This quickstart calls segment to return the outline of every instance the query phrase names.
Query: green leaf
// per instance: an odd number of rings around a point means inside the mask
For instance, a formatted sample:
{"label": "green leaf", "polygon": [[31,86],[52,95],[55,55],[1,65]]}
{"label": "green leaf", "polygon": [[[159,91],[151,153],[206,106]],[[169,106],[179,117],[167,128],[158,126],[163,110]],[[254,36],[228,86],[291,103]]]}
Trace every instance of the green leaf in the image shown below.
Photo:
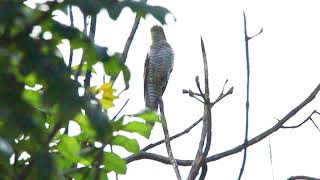
{"label": "green leaf", "polygon": [[114,131],[118,131],[122,129],[123,127],[124,116],[123,116],[117,120],[113,122],[112,123],[112,130]]}
{"label": "green leaf", "polygon": [[149,137],[151,133],[151,127],[147,125],[144,123],[139,122],[135,121],[134,122],[130,122],[123,127],[122,130],[130,132],[134,132],[138,133],[143,136],[147,138],[149,138]]}
{"label": "green leaf", "polygon": [[129,81],[131,77],[131,74],[128,67],[125,65],[124,65],[122,69],[122,71],[124,79],[126,89],[130,88],[129,87]]}
{"label": "green leaf", "polygon": [[160,118],[158,114],[154,111],[148,110],[146,110],[140,113],[135,114],[132,116],[144,119],[146,122],[150,122],[152,123],[156,122],[160,122]]}
{"label": "green leaf", "polygon": [[55,161],[56,159],[56,164],[59,169],[60,170],[62,171],[66,169],[71,167],[73,163],[74,162],[72,162],[67,158],[63,156],[59,155],[54,155]]}
{"label": "green leaf", "polygon": [[28,74],[24,79],[24,82],[27,83],[25,84],[31,87],[34,87],[35,86],[37,82],[37,78],[35,74],[33,73]]}
{"label": "green leaf", "polygon": [[65,136],[66,135],[62,136],[61,140],[58,145],[58,149],[61,154],[66,158],[73,162],[77,162],[79,158],[80,146],[79,142],[74,138],[73,137]]}
{"label": "green leaf", "polygon": [[136,139],[130,139],[125,136],[121,135],[116,135],[118,136],[115,136],[112,140],[111,144],[116,145],[118,145],[124,147],[127,151],[135,153],[138,153],[140,148],[138,143]]}
{"label": "green leaf", "polygon": [[[91,73],[95,73],[96,74],[95,68],[94,70],[93,68],[88,66],[87,64],[83,64],[82,69],[80,71],[80,75],[85,75],[88,70],[91,70]],[[79,71],[79,65],[76,65],[72,67],[72,70],[73,74],[76,74],[77,71]]]}
{"label": "green leaf", "polygon": [[121,174],[125,174],[127,169],[126,165],[126,161],[124,160],[118,155],[112,152],[106,152],[104,155],[104,164],[107,171],[114,171],[116,173]]}
{"label": "green leaf", "polygon": [[22,94],[23,99],[27,101],[27,102],[35,107],[40,107],[41,101],[41,96],[39,92],[31,90],[24,90]]}
{"label": "green leaf", "polygon": [[147,8],[147,12],[153,15],[153,17],[155,17],[161,24],[165,24],[165,18],[168,13],[170,13],[170,11],[168,11],[168,9],[158,6],[148,6]]}
{"label": "green leaf", "polygon": [[80,126],[81,130],[81,134],[82,138],[87,139],[94,138],[96,135],[96,133],[89,120],[88,117],[80,113],[77,116],[76,114],[75,120]]}
{"label": "green leaf", "polygon": [[118,75],[121,71],[121,65],[119,57],[114,55],[114,56],[111,57],[108,61],[104,63],[104,68],[107,75],[112,76]]}

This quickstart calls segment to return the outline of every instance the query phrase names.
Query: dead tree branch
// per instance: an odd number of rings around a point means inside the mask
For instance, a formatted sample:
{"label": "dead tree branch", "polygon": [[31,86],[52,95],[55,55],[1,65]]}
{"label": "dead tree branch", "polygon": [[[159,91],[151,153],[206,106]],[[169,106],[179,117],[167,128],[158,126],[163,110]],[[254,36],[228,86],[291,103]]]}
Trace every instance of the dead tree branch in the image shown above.
{"label": "dead tree branch", "polygon": [[[211,146],[211,134],[212,136],[211,130],[212,126],[210,101],[209,88],[208,66],[207,59],[203,40],[201,37],[201,44],[203,59],[204,66],[205,82],[205,93],[203,94],[200,87],[199,78],[196,78],[197,88],[198,86],[199,91],[204,99],[204,105],[203,124],[202,131],[197,153],[195,159],[192,164],[192,166],[187,179],[190,180],[194,180],[197,175],[199,171],[200,167],[202,167],[204,163],[204,161],[206,157],[207,156]],[[206,138],[206,142],[205,147],[204,146],[204,142]]]}
{"label": "dead tree branch", "polygon": [[308,176],[292,176],[286,180],[320,180],[320,178],[316,178]]}
{"label": "dead tree branch", "polygon": [[[273,133],[277,131],[282,128],[283,124],[287,122],[289,119],[295,115],[303,108],[312,101],[313,101],[320,90],[320,82],[304,101],[303,101],[289,112],[277,123],[273,126],[262,133],[249,140],[246,144],[244,143],[226,151],[207,157],[205,161],[208,162],[212,162],[237,153],[243,150],[243,149],[255,144],[259,142]],[[154,160],[165,164],[170,164],[170,160],[167,158],[163,156],[157,154],[142,152],[141,152],[137,154],[136,155],[125,158],[128,164],[129,163],[137,160],[146,159]],[[189,166],[192,164],[193,160],[178,160],[177,158],[177,164],[181,166]]]}
{"label": "dead tree branch", "polygon": [[[175,139],[187,133],[202,121],[202,118],[201,118],[198,120],[186,129],[183,131],[169,138],[170,140],[170,141]],[[145,151],[144,152],[161,144],[164,143],[165,140],[161,140],[155,143],[152,143],[141,149],[141,151]]]}
{"label": "dead tree branch", "polygon": [[169,133],[165,116],[164,111],[164,107],[162,99],[160,99],[160,103],[159,103],[161,115],[161,121],[164,134],[165,138],[165,142],[168,155],[168,156],[173,167],[177,178],[179,180],[181,180],[181,177],[179,169],[176,161],[173,155],[173,154],[170,142],[170,138]]}
{"label": "dead tree branch", "polygon": [[[243,12],[244,24],[244,30],[245,44],[246,62],[246,70],[247,74],[246,81],[247,81],[246,88],[246,102],[245,106],[246,110],[245,117],[245,133],[244,144],[246,144],[248,140],[249,121],[249,104],[250,86],[250,67],[249,48],[249,41],[250,39],[255,37],[263,32],[263,29],[262,29],[255,35],[251,37],[248,36],[247,31],[247,23],[246,16],[245,12]],[[244,171],[246,160],[247,152],[247,148],[244,148],[243,160],[242,163],[239,174],[238,179],[239,180],[240,180]]]}
{"label": "dead tree branch", "polygon": [[297,128],[301,126],[305,123],[310,120],[312,120],[312,115],[317,113],[317,112],[315,109],[305,120],[297,125],[289,126],[284,126],[283,124],[282,128],[286,129],[290,129]]}

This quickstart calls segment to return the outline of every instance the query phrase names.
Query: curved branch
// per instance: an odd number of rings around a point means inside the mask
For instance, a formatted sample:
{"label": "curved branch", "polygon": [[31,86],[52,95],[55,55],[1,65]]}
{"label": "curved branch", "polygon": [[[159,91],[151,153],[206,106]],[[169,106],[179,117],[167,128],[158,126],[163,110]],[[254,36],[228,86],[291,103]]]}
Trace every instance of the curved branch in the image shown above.
{"label": "curved branch", "polygon": [[[179,137],[187,133],[202,121],[202,117],[186,129],[183,131],[169,138],[170,140],[170,141]],[[161,140],[155,143],[152,143],[141,149],[141,151],[145,151],[144,152],[163,143],[165,142],[165,140]]]}
{"label": "curved branch", "polygon": [[173,154],[170,142],[170,138],[169,133],[165,116],[164,111],[164,107],[163,102],[161,97],[160,100],[159,104],[160,108],[161,116],[161,121],[164,134],[165,138],[165,142],[168,155],[169,159],[170,159],[170,163],[171,163],[174,169],[177,179],[180,180],[182,179],[180,173],[177,163],[173,155]]}
{"label": "curved branch", "polygon": [[[192,164],[192,166],[187,179],[189,180],[193,180],[198,174],[200,167],[202,167],[205,162],[204,163],[206,156],[207,156],[211,146],[212,127],[211,110],[211,105],[209,91],[209,87],[208,66],[206,54],[206,53],[203,40],[201,36],[201,46],[203,58],[204,67],[205,83],[205,94],[203,94],[200,87],[199,79],[200,78],[196,77],[197,86],[204,99],[204,106],[203,121],[203,125],[201,134],[201,138],[199,144],[197,153],[195,159]],[[204,146],[204,142],[206,138],[206,142],[205,146]],[[204,175],[205,177],[205,174],[201,174]]]}
{"label": "curved branch", "polygon": [[[262,133],[251,139],[245,144],[242,144],[221,153],[216,154],[209,157],[207,157],[205,161],[208,162],[215,161],[239,152],[245,148],[255,144],[267,137],[281,128],[282,128],[283,124],[286,122],[297,113],[314,99],[320,90],[320,83],[319,83],[309,96],[306,99],[293,109],[286,115],[276,124],[272,127]],[[156,154],[143,152],[139,152],[141,153],[125,158],[128,164],[129,163],[137,160],[146,159],[154,160],[165,164],[170,164],[170,160],[167,158],[163,156]],[[189,166],[192,164],[193,160],[181,160],[177,159],[176,162],[177,160],[178,165],[185,166]]]}
{"label": "curved branch", "polygon": [[319,178],[316,178],[308,176],[292,176],[286,180],[320,180]]}

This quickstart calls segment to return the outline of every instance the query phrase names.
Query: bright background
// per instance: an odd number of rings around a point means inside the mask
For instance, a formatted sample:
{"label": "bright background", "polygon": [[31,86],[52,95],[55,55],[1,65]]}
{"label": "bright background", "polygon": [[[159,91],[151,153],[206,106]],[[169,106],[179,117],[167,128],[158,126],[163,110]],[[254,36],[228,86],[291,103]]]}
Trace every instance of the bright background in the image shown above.
{"label": "bright background", "polygon": [[[258,33],[262,27],[264,32],[250,41],[249,45],[251,69],[249,139],[268,129],[292,109],[306,98],[319,82],[320,54],[320,21],[319,0],[200,0],[196,1],[166,0],[149,0],[148,4],[165,6],[174,14],[167,16],[168,24],[164,26],[167,39],[175,51],[175,63],[166,92],[163,97],[170,134],[175,134],[185,129],[201,116],[203,107],[194,99],[182,93],[182,89],[188,89],[197,90],[194,79],[197,74],[203,83],[203,64],[199,36],[203,37],[208,57],[211,98],[213,100],[220,94],[224,81],[229,80],[226,90],[234,85],[234,93],[226,98],[215,106],[212,111],[213,123],[213,144],[208,156],[228,150],[243,143],[245,126],[245,94],[246,78],[245,49],[243,27],[243,10],[247,16],[247,26],[249,36]],[[256,179],[263,180],[282,180],[294,175],[304,175],[320,177],[320,147],[319,143],[320,134],[310,121],[297,129],[281,129],[259,143],[249,147],[245,171],[242,180],[251,180]],[[143,87],[143,70],[145,57],[151,43],[150,28],[159,22],[148,15],[146,19],[142,19],[130,49],[127,62],[132,74],[129,90],[123,93],[110,113],[115,114],[128,98],[131,98],[123,113],[129,114],[139,112],[144,108]],[[105,11],[99,14],[95,40],[97,44],[107,46],[111,52],[122,52],[123,48],[132,26],[135,16],[128,8],[124,10],[117,21],[111,20]],[[171,166],[148,160],[140,160],[128,164],[127,174],[118,176],[120,180],[130,180],[134,179],[149,180],[175,179],[175,175]],[[242,161],[243,153],[239,153],[208,164],[208,170],[207,179],[237,179]],[[179,159],[194,159],[196,152],[202,126],[197,126],[188,134],[172,142],[172,146],[175,157]],[[310,104],[285,125],[295,125],[302,121],[315,109],[320,110],[319,103],[319,97]],[[135,135],[141,147],[164,138],[161,125],[157,124],[154,129],[150,141]],[[79,29],[83,29],[82,16],[78,9],[74,8],[75,24]],[[167,156],[165,146],[161,145],[149,151]],[[98,74],[93,77],[93,84],[102,84],[102,71],[98,70]],[[69,18],[61,13],[57,13],[56,19],[64,23],[69,24]],[[190,167],[180,167],[183,179],[187,177]],[[59,47],[66,58],[69,53],[66,43]],[[120,76],[114,87],[120,90],[124,87]],[[125,157],[129,154],[121,148],[114,149]],[[75,63],[79,62],[81,51],[77,51],[75,55]],[[269,141],[271,145],[272,157],[272,167],[270,162]],[[320,118],[315,116],[314,121],[320,125]],[[73,126],[72,132],[77,134],[77,126]],[[115,179],[113,174],[108,179]]]}

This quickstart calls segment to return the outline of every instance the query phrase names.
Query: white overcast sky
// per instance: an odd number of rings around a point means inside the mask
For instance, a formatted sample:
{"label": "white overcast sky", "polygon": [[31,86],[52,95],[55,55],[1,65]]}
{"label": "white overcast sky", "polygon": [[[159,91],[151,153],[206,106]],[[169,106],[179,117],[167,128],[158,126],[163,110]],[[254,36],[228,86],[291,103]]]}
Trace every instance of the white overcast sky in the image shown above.
{"label": "white overcast sky", "polygon": [[[244,138],[246,69],[245,68],[245,52],[243,28],[243,11],[246,11],[249,36],[253,35],[263,28],[265,32],[250,41],[251,82],[249,138],[254,137],[272,126],[287,113],[306,98],[320,80],[320,2],[316,0],[205,0],[192,1],[171,0],[149,0],[149,4],[167,7],[173,14],[176,20],[171,16],[167,16],[168,24],[164,26],[168,42],[172,45],[175,52],[175,63],[164,98],[165,107],[169,130],[172,135],[185,129],[201,116],[203,107],[195,100],[182,93],[182,89],[191,89],[196,91],[194,79],[197,74],[203,83],[203,68],[200,44],[200,35],[202,35],[205,43],[209,65],[209,71],[211,98],[213,100],[218,96],[225,80],[229,79],[227,89],[234,85],[234,94],[226,98],[215,106],[212,111],[213,123],[213,141],[209,155],[225,151],[242,143]],[[271,179],[280,180],[285,179],[293,175],[304,175],[320,177],[319,167],[320,163],[320,134],[310,121],[298,129],[280,130],[248,149],[247,164],[242,180],[267,180]],[[149,16],[141,21],[129,52],[127,62],[132,74],[129,90],[122,94],[111,113],[116,113],[128,97],[130,102],[123,112],[127,114],[138,112],[144,108],[143,89],[143,69],[145,57],[151,43],[150,28],[159,22]],[[113,52],[121,52],[132,26],[135,15],[129,9],[125,9],[117,21],[113,21],[108,17],[106,11],[99,14],[95,40],[97,44],[107,46]],[[134,179],[145,180],[151,179],[156,180],[175,179],[174,171],[171,166],[148,160],[140,160],[129,164],[127,174],[119,176],[119,180],[130,180]],[[239,153],[208,164],[208,170],[207,179],[237,179],[242,160],[243,153]],[[201,129],[199,125],[188,134],[172,142],[173,151],[176,158],[181,159],[194,159],[197,148]],[[302,121],[315,109],[320,109],[318,96],[315,101],[309,105],[288,122],[287,125],[294,125]],[[149,141],[134,134],[138,139],[141,147],[163,138],[161,125],[156,125]],[[74,9],[76,27],[83,28],[82,19],[78,10]],[[164,144],[163,145],[149,151],[167,156]],[[273,174],[269,156],[269,139],[271,143],[273,160]],[[191,167],[180,167],[184,180]],[[68,17],[58,14],[58,20],[68,24]],[[94,76],[94,84],[102,84],[101,76]],[[68,58],[67,46],[61,46],[64,55]],[[121,148],[115,148],[124,157],[128,154]],[[123,85],[119,78],[115,88],[122,89]],[[315,122],[320,126],[320,117],[314,117]],[[113,174],[108,179],[116,179]]]}

